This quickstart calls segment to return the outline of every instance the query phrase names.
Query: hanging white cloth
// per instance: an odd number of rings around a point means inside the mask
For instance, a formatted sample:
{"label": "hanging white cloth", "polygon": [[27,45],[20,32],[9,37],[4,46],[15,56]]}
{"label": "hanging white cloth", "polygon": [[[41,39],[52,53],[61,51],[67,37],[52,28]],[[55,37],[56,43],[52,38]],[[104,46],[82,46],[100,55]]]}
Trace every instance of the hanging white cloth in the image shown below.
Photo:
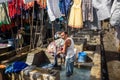
{"label": "hanging white cloth", "polygon": [[1,3],[8,1],[9,0],[0,0],[0,4]]}
{"label": "hanging white cloth", "polygon": [[117,0],[114,0],[111,8],[111,13],[112,15],[117,5]]}
{"label": "hanging white cloth", "polygon": [[59,0],[47,0],[47,9],[50,20],[53,21],[57,18],[60,18],[62,15],[60,11],[59,4]]}
{"label": "hanging white cloth", "polygon": [[111,14],[110,12],[111,8],[111,4],[112,4],[111,0],[94,0],[92,1],[93,7],[94,7],[98,10],[97,11],[98,20],[104,20],[108,18],[110,18]]}
{"label": "hanging white cloth", "polygon": [[115,27],[120,27],[120,1],[118,0],[114,0],[111,10],[111,11],[110,24]]}

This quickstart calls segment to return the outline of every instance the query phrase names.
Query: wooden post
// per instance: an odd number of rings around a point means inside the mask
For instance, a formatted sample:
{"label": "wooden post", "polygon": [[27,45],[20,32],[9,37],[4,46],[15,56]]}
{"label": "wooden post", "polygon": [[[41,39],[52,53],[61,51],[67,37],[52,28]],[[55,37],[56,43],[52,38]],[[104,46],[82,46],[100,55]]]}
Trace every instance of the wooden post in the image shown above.
{"label": "wooden post", "polygon": [[54,22],[52,22],[52,38],[54,41]]}
{"label": "wooden post", "polygon": [[33,42],[33,23],[34,19],[33,21],[34,17],[34,6],[36,5],[33,5],[33,9],[32,16],[32,24],[30,26],[30,52],[33,47],[34,49]]}

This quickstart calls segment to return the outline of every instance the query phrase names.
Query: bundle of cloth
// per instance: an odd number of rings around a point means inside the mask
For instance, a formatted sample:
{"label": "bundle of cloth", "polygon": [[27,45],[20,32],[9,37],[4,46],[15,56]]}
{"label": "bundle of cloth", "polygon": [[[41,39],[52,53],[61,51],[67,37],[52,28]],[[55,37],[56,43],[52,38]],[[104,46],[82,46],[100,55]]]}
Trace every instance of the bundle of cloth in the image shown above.
{"label": "bundle of cloth", "polygon": [[53,41],[49,44],[47,48],[47,52],[51,54],[52,56],[54,53],[58,53],[56,52],[62,50],[62,48],[64,44],[64,40],[62,38],[58,38],[60,39],[57,39]]}

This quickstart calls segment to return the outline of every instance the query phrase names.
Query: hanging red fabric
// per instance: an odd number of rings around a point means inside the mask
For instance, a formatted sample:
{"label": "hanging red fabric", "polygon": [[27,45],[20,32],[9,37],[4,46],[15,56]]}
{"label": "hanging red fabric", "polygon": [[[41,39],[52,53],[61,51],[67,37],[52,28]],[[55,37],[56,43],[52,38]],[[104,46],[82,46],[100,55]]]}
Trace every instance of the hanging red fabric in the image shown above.
{"label": "hanging red fabric", "polygon": [[10,0],[12,1],[8,2],[9,16],[12,18],[16,15],[20,15],[22,6],[24,6],[23,0]]}
{"label": "hanging red fabric", "polygon": [[1,31],[4,32],[8,30],[8,32],[11,28],[15,27],[15,23],[13,22],[10,24],[5,24],[1,26]]}

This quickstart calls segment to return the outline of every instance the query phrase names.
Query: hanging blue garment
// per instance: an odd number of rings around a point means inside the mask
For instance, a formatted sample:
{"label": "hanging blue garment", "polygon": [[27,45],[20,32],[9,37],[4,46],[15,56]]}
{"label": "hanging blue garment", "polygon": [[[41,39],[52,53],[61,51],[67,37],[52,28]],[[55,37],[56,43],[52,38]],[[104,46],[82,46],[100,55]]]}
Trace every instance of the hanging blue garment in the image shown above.
{"label": "hanging blue garment", "polygon": [[5,71],[6,75],[8,73],[14,73],[19,72],[23,69],[28,66],[26,63],[17,61],[11,64],[7,67],[6,67]]}
{"label": "hanging blue garment", "polygon": [[68,13],[68,11],[72,3],[72,1],[70,0],[59,0],[59,5],[61,13],[67,15]]}

